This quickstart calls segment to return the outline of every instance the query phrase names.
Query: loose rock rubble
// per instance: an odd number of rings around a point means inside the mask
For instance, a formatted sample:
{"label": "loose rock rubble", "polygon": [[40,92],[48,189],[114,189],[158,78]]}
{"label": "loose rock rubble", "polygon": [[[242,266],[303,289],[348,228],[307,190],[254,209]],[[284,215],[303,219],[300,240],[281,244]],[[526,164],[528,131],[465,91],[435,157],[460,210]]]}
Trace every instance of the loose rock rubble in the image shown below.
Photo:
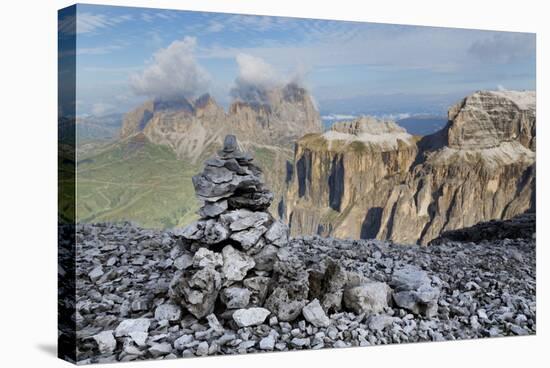
{"label": "loose rock rubble", "polygon": [[288,238],[288,228],[266,212],[273,196],[263,185],[260,171],[252,162],[252,158],[238,150],[236,140],[229,136],[218,156],[206,162],[205,170],[194,179],[196,190],[204,204],[200,211],[202,218],[184,229],[165,231],[142,229],[130,223],[80,224],[77,229],[77,343],[79,363],[106,362],[275,351],[375,345],[393,343],[532,334],[536,332],[535,274],[535,242],[533,237],[513,239],[480,240],[475,243],[446,241],[429,247],[401,245],[375,240],[345,240],[316,237]]}

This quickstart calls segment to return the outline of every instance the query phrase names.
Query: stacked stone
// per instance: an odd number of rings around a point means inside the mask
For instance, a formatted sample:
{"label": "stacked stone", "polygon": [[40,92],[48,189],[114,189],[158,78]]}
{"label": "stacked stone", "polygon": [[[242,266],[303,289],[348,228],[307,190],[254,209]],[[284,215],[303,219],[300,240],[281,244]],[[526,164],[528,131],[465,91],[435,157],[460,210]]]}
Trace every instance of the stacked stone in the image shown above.
{"label": "stacked stone", "polygon": [[199,211],[200,219],[183,229],[181,236],[193,251],[192,265],[174,278],[170,288],[172,298],[197,318],[202,318],[214,312],[222,318],[232,316],[238,326],[261,324],[270,312],[262,307],[266,299],[279,249],[288,244],[288,227],[283,223],[275,219],[267,210],[273,199],[273,195],[264,185],[261,169],[254,164],[252,156],[239,150],[235,135],[228,135],[225,139],[223,148],[217,156],[206,161],[203,172],[193,178],[194,187],[197,195],[203,204]]}

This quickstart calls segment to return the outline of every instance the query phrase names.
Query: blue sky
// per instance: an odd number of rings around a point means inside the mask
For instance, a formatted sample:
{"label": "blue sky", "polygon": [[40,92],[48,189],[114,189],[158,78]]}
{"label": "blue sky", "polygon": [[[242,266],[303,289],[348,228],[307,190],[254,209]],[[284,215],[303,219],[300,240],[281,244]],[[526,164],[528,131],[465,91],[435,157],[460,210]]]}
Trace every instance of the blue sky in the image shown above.
{"label": "blue sky", "polygon": [[[208,91],[221,105],[228,106],[233,92],[240,84],[256,84],[266,87],[296,79],[310,90],[323,113],[354,113],[376,110],[376,101],[386,101],[382,112],[401,113],[410,110],[411,101],[417,101],[417,112],[445,109],[445,105],[466,94],[479,89],[535,89],[535,38],[533,34],[305,19],[89,5],[78,5],[76,19],[77,53],[77,114],[102,114],[127,111],[146,99],[180,95],[197,96]],[[72,19],[66,19],[60,25],[60,32],[68,32]]]}

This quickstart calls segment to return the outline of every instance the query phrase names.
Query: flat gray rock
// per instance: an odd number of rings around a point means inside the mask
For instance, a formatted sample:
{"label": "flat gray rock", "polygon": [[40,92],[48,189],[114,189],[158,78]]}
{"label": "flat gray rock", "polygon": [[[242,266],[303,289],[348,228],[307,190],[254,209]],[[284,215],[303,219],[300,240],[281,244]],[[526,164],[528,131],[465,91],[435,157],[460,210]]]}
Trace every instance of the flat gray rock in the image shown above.
{"label": "flat gray rock", "polygon": [[222,290],[220,295],[221,301],[225,304],[227,308],[232,309],[244,308],[248,305],[250,301],[251,291],[246,288],[234,287],[230,287]]}
{"label": "flat gray rock", "polygon": [[391,297],[391,289],[386,283],[378,282],[370,282],[358,286],[346,288],[344,291],[343,298],[345,306],[358,314],[367,313],[377,313],[381,312],[386,308]]}
{"label": "flat gray rock", "polygon": [[267,228],[262,225],[258,225],[260,226],[250,228],[246,230],[235,232],[231,234],[230,238],[240,243],[243,249],[247,250],[251,248],[259,241],[261,236],[267,231]]}
{"label": "flat gray rock", "polygon": [[203,218],[217,217],[228,209],[228,204],[227,200],[218,200],[220,201],[212,202],[206,202],[199,210],[199,215]]}
{"label": "flat gray rock", "polygon": [[117,327],[115,331],[115,336],[118,337],[125,336],[129,336],[130,333],[135,332],[148,332],[151,322],[148,318],[137,318],[135,319],[127,319],[122,321]]}
{"label": "flat gray rock", "polygon": [[305,319],[316,327],[328,327],[330,324],[330,320],[321,306],[318,300],[316,298],[311,302],[302,308],[302,313]]}
{"label": "flat gray rock", "polygon": [[181,309],[179,306],[169,303],[163,304],[158,306],[155,311],[154,318],[158,321],[166,320],[171,321],[178,321],[181,317]]}
{"label": "flat gray rock", "polygon": [[238,281],[243,280],[249,270],[251,270],[255,265],[253,258],[244,253],[237,250],[228,244],[227,246],[222,249],[223,261],[222,273],[224,278],[231,281]]}
{"label": "flat gray rock", "polygon": [[96,342],[99,350],[101,354],[111,353],[115,350],[117,342],[113,335],[113,330],[106,330],[108,331],[103,331],[93,336],[93,338]]}
{"label": "flat gray rock", "polygon": [[288,242],[288,238],[289,230],[287,225],[280,221],[274,221],[270,228],[268,230],[265,235],[266,240],[272,244],[280,247],[285,246]]}
{"label": "flat gray rock", "polygon": [[212,251],[208,249],[203,247],[198,249],[193,258],[192,263],[193,267],[198,268],[203,268],[208,267],[215,268],[223,265],[223,258],[221,254]]}
{"label": "flat gray rock", "polygon": [[244,309],[240,309],[234,312],[232,316],[233,319],[239,327],[245,327],[259,325],[263,323],[267,317],[271,312],[264,308],[254,307],[252,308]]}

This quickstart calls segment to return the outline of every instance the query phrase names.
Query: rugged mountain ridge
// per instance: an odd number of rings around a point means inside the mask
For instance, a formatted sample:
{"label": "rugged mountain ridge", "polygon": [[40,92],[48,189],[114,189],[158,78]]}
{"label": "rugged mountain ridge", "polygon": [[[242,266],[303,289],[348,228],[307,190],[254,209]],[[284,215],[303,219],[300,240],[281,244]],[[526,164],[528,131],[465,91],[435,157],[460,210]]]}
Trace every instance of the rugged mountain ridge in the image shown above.
{"label": "rugged mountain ridge", "polygon": [[368,118],[340,124],[326,133],[306,135],[296,143],[294,165],[289,183],[284,212],[293,234],[319,234],[324,236],[383,239],[404,243],[427,243],[444,231],[470,226],[491,219],[506,219],[535,208],[535,159],[536,133],[535,92],[481,91],[468,96],[449,109],[449,121],[446,127],[435,134],[421,138],[411,136],[395,124]]}
{"label": "rugged mountain ridge", "polygon": [[263,102],[235,100],[226,112],[210,95],[206,94],[192,101],[184,98],[173,101],[148,101],[126,115],[121,130],[121,139],[142,132],[151,142],[171,147],[180,158],[190,159],[194,162],[212,153],[215,145],[220,145],[227,134],[237,135],[245,148],[255,145],[279,146],[285,148],[291,148],[293,142],[305,134],[321,131],[321,122],[319,114],[308,91],[292,82],[282,87],[266,91]]}
{"label": "rugged mountain ridge", "polygon": [[266,181],[275,194],[275,199],[271,209],[272,214],[278,214],[277,205],[282,202],[286,191],[285,178],[287,174],[287,162],[292,161],[292,144],[304,134],[321,131],[321,120],[312,98],[307,90],[293,83],[262,92],[262,100],[252,99],[245,101],[237,97],[226,112],[208,93],[194,100],[182,98],[175,101],[148,101],[126,115],[120,135],[123,140],[142,133],[149,142],[169,147],[174,151],[179,159],[197,165],[213,154],[222,143],[225,136],[231,134],[238,136],[240,149],[252,152],[263,167],[269,168],[265,174]]}

